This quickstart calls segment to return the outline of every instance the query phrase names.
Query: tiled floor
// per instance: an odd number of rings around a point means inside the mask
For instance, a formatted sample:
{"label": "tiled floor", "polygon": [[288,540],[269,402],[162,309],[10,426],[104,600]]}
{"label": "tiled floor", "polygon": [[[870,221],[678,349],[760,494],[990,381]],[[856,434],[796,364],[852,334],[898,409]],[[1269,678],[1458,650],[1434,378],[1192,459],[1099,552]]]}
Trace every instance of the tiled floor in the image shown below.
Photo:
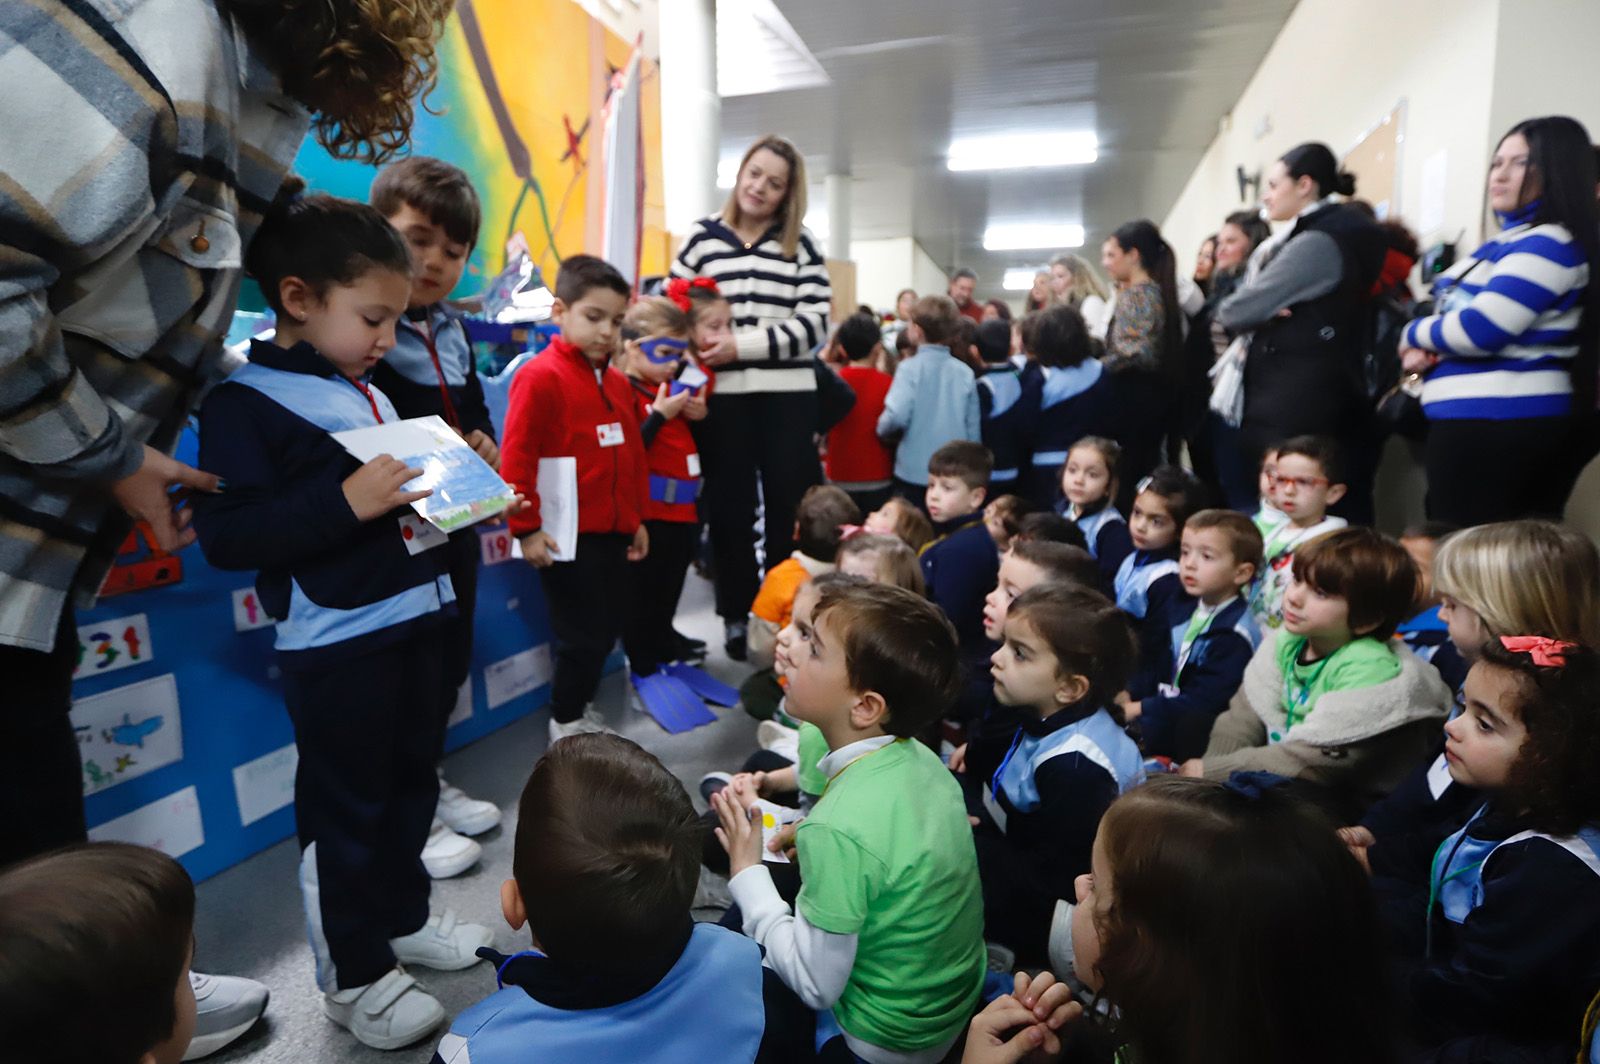
{"label": "tiled floor", "polygon": [[[200,885],[198,894],[196,966],[202,970],[248,976],[268,984],[273,997],[265,1019],[237,1043],[207,1060],[261,1064],[380,1060],[400,1064],[427,1064],[437,1042],[433,1038],[409,1049],[386,1053],[366,1048],[323,1016],[297,888],[298,847],[291,839]],[[447,757],[445,777],[475,797],[495,802],[507,813],[503,825],[479,839],[484,851],[482,862],[462,877],[434,883],[434,908],[452,907],[466,920],[483,923],[495,931],[494,947],[509,952],[527,946],[526,932],[514,934],[499,915],[499,883],[510,874],[516,800],[533,764],[545,749],[547,713],[542,710]],[[699,805],[696,783],[711,769],[735,769],[755,746],[753,721],[738,709],[718,709],[719,722],[675,737],[627,706],[623,675],[606,677],[597,704],[619,731],[658,755],[684,782]],[[678,621],[679,629],[713,644],[708,671],[736,685],[748,670],[721,654],[721,626],[711,609],[709,583],[690,575]],[[463,972],[437,973],[418,968],[413,972],[453,1015],[494,990],[494,975],[486,963]]]}

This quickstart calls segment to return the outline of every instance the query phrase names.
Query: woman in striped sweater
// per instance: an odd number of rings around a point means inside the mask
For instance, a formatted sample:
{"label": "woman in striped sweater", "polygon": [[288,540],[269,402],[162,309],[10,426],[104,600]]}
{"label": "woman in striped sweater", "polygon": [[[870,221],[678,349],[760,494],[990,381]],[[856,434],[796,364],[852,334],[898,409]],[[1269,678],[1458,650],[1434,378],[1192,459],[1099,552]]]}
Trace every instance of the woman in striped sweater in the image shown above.
{"label": "woman in striped sweater", "polygon": [[1572,118],[1553,116],[1520,122],[1501,140],[1489,169],[1487,200],[1503,230],[1439,278],[1435,292],[1439,313],[1410,323],[1402,339],[1403,370],[1426,375],[1421,399],[1429,424],[1426,457],[1429,517],[1463,526],[1529,517],[1559,517],[1576,473],[1564,450],[1572,445],[1574,413],[1593,409],[1596,383],[1596,336],[1600,329],[1600,277],[1593,268],[1600,245],[1595,202],[1596,168],[1587,130]]}
{"label": "woman in striped sweater", "polygon": [[787,559],[793,548],[793,529],[798,500],[808,487],[822,480],[814,437],[818,427],[816,380],[811,354],[827,337],[831,290],[822,250],[802,224],[807,204],[804,159],[789,141],[769,134],[752,145],[741,162],[735,186],[721,212],[694,224],[672,266],[674,277],[712,276],[734,310],[734,333],[700,358],[717,372],[717,385],[700,441],[705,481],[705,504],[715,568],[717,613],[725,620],[729,656],[744,658],[744,622],[759,585],[754,539],[759,476],[764,517],[765,559],[770,566]]}

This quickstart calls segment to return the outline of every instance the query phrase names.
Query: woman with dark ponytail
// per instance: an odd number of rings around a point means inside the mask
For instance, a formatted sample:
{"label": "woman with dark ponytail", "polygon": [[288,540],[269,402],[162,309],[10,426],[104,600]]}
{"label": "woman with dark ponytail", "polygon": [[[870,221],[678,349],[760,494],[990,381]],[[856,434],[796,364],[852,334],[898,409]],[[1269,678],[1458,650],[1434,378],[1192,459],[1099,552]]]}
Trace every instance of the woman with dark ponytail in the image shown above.
{"label": "woman with dark ponytail", "polygon": [[[1263,201],[1270,220],[1293,223],[1287,237],[1273,243],[1257,274],[1217,307],[1216,319],[1233,333],[1252,331],[1244,367],[1240,469],[1223,481],[1253,485],[1262,450],[1275,442],[1298,435],[1323,435],[1337,440],[1348,474],[1348,495],[1339,508],[1354,524],[1373,521],[1371,484],[1375,453],[1363,374],[1364,306],[1385,258],[1384,238],[1373,219],[1333,198],[1355,194],[1355,177],[1339,169],[1335,156],[1324,143],[1305,143],[1290,150],[1269,169]],[[1234,508],[1254,507],[1253,489],[1249,499],[1228,499]]]}
{"label": "woman with dark ponytail", "polygon": [[1117,288],[1112,318],[1107,330],[1104,360],[1111,382],[1117,416],[1112,435],[1123,448],[1118,471],[1118,508],[1126,512],[1138,483],[1161,462],[1163,438],[1171,450],[1180,442],[1176,416],[1182,372],[1183,318],[1178,296],[1176,256],[1153,222],[1142,219],[1121,225],[1102,245],[1102,263]]}

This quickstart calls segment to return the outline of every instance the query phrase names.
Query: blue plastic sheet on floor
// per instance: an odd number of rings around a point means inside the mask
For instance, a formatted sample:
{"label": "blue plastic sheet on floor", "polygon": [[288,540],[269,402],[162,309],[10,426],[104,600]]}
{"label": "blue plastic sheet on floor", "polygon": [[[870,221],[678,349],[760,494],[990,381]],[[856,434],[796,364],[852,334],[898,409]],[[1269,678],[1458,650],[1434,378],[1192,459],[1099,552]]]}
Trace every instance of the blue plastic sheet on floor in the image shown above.
{"label": "blue plastic sheet on floor", "polygon": [[641,708],[669,733],[678,734],[715,721],[717,717],[690,688],[680,680],[664,671],[659,671],[649,676],[632,675],[631,680]]}

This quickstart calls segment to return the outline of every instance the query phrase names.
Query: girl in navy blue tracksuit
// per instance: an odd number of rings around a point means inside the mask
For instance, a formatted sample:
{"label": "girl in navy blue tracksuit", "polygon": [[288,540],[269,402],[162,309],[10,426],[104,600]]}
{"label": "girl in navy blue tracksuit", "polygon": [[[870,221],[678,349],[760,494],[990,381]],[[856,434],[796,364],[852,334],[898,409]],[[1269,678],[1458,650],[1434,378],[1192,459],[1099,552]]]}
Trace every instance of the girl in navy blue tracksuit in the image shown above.
{"label": "girl in navy blue tracksuit", "polygon": [[224,570],[257,570],[257,595],[277,624],[276,645],[299,755],[294,807],[303,854],[300,875],[326,1012],[369,1044],[382,1047],[444,1013],[396,961],[464,968],[489,938],[487,929],[429,916],[429,880],[420,860],[439,794],[435,766],[442,750],[440,625],[455,613],[445,536],[414,515],[408,504],[428,494],[403,488],[419,472],[387,454],[362,465],[331,434],[399,420],[391,402],[365,378],[390,346],[410,291],[410,266],[403,241],[374,209],[348,201],[312,196],[274,210],[254,240],[247,264],[279,316],[276,343],[254,342],[249,363],[211,393],[201,410],[200,466],[222,478],[223,490],[195,500],[195,527],[208,561]]}
{"label": "girl in navy blue tracksuit", "polygon": [[1130,690],[1151,689],[1164,676],[1170,638],[1169,617],[1185,594],[1179,573],[1180,536],[1186,520],[1194,511],[1202,489],[1190,474],[1174,466],[1160,466],[1137,486],[1129,526],[1134,550],[1121,564],[1114,580],[1115,602],[1128,616],[1138,638],[1140,655],[1129,679]]}
{"label": "girl in navy blue tracksuit", "polygon": [[1500,637],[1489,644],[1466,678],[1463,713],[1445,725],[1447,769],[1452,780],[1477,790],[1485,799],[1463,828],[1446,838],[1406,891],[1390,890],[1383,898],[1386,923],[1402,957],[1403,994],[1410,1002],[1419,1060],[1570,1061],[1579,1055],[1579,1031],[1588,1005],[1600,989],[1600,777],[1593,769],[1600,752],[1600,654],[1590,648],[1540,637]]}
{"label": "girl in navy blue tracksuit", "polygon": [[1116,471],[1121,454],[1121,446],[1107,437],[1088,436],[1071,445],[1059,475],[1061,498],[1056,510],[1077,525],[1084,535],[1087,548],[1098,564],[1102,575],[1103,590],[1110,591],[1122,563],[1134,549],[1127,522],[1114,503],[1117,488]]}

